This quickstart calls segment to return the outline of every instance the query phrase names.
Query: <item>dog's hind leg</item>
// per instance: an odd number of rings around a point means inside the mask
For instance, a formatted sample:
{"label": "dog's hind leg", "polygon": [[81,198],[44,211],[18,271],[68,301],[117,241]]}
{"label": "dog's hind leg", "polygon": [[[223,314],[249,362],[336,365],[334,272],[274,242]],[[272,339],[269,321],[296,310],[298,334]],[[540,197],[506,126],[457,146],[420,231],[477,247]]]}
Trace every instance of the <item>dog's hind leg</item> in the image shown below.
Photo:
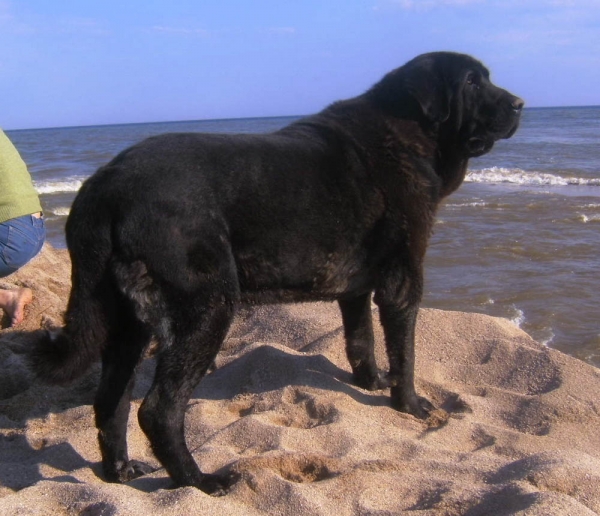
{"label": "dog's hind leg", "polygon": [[382,389],[388,386],[387,379],[378,370],[374,353],[374,341],[371,306],[371,292],[351,299],[338,300],[341,311],[346,341],[346,353],[352,369],[354,382],[360,387],[370,390]]}
{"label": "dog's hind leg", "polygon": [[107,343],[102,356],[102,374],[94,405],[95,415],[104,474],[107,480],[113,482],[126,482],[155,470],[145,463],[129,459],[127,449],[127,424],[130,407],[131,394],[134,384],[134,372],[143,351],[148,344],[151,336],[147,327],[136,320],[131,307],[122,307],[121,317],[110,330]]}
{"label": "dog's hind leg", "polygon": [[165,468],[177,486],[194,486],[209,494],[220,495],[226,493],[234,478],[201,473],[185,443],[184,428],[185,410],[193,391],[203,377],[216,356],[229,328],[234,312],[235,293],[225,291],[233,284],[218,278],[196,288],[193,293],[180,290],[165,293],[166,309],[171,319],[170,337],[159,353],[156,373],[154,382],[138,413],[139,423],[149,440],[155,455]]}

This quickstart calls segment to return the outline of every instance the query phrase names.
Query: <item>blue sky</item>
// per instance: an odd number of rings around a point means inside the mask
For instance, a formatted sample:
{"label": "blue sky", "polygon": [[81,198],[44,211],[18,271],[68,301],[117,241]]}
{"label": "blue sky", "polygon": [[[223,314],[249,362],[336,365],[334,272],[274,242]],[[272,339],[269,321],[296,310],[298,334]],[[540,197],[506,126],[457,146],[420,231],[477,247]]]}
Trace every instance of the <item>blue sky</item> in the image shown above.
{"label": "blue sky", "polygon": [[306,114],[318,111],[335,100],[358,95],[388,72],[420,53],[435,50],[450,50],[468,53],[482,60],[491,69],[493,81],[526,99],[528,106],[600,105],[600,0],[253,0],[93,0],[66,2],[58,0],[0,0],[0,125],[5,129]]}

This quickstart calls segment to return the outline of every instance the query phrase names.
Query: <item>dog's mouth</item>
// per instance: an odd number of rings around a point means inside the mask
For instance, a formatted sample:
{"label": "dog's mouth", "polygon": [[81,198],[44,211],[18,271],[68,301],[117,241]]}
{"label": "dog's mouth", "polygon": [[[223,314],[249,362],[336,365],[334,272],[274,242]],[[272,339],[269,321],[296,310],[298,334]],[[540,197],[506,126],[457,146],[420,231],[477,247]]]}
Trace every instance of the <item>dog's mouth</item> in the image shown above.
{"label": "dog's mouth", "polygon": [[519,125],[518,120],[513,126],[503,138],[503,139],[507,139],[512,137],[515,133],[517,130]]}
{"label": "dog's mouth", "polygon": [[493,141],[477,137],[471,137],[467,142],[467,151],[470,157],[477,157],[485,154],[490,151],[493,145]]}
{"label": "dog's mouth", "polygon": [[489,130],[487,136],[474,136],[468,139],[466,146],[467,151],[470,157],[478,157],[490,151],[497,140],[511,138],[515,133],[519,125],[519,120],[517,119],[510,127],[503,130],[504,131],[498,130],[497,131]]}

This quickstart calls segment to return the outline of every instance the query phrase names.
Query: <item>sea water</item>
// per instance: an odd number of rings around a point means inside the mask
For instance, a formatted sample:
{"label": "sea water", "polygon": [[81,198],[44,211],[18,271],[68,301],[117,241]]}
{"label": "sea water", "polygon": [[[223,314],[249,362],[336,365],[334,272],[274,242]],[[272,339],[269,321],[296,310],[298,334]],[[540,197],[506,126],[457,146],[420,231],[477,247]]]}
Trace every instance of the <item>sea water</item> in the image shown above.
{"label": "sea water", "polygon": [[[510,319],[540,342],[600,366],[600,321],[598,315],[600,303],[600,107],[577,107],[573,108],[525,108],[520,130],[511,139],[498,142],[490,154],[470,160],[468,176],[460,189],[444,201],[440,208],[426,259],[424,306],[452,310],[479,312]],[[84,180],[123,149],[149,136],[167,132],[186,132],[259,133],[273,131],[293,121],[298,117],[280,117],[231,120],[220,120],[6,131],[28,164],[46,215],[50,242],[57,247],[65,247],[64,226],[73,198]]]}

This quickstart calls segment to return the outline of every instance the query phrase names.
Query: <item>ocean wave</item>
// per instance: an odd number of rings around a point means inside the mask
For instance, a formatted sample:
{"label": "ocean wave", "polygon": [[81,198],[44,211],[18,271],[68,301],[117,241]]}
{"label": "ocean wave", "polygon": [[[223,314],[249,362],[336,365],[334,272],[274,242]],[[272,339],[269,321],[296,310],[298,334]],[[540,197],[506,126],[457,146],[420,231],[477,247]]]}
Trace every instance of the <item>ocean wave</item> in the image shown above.
{"label": "ocean wave", "polygon": [[513,324],[519,328],[521,328],[521,326],[525,320],[525,316],[523,311],[515,306],[516,305],[512,305],[513,312],[513,316],[509,319]]}
{"label": "ocean wave", "polygon": [[[583,186],[600,186],[600,178],[583,178],[570,176],[566,177],[537,171],[531,172],[516,168],[492,167],[479,170],[469,170],[464,182],[479,183],[506,183],[525,186],[568,186],[572,185]],[[48,181],[36,181],[34,185],[39,194],[51,194],[65,192],[77,192],[86,178],[80,177],[73,177],[64,180]],[[485,202],[475,202],[467,204],[469,206],[484,206]],[[447,207],[458,207],[458,204],[448,204]]]}
{"label": "ocean wave", "polygon": [[525,186],[600,186],[600,178],[585,178],[569,176],[564,177],[559,175],[535,171],[531,172],[516,168],[492,167],[484,169],[468,171],[465,182],[480,183],[507,183]]}
{"label": "ocean wave", "polygon": [[449,203],[445,204],[445,207],[450,208],[476,207],[483,207],[487,205],[487,203],[483,201],[472,201],[474,202],[456,203]]}
{"label": "ocean wave", "polygon": [[584,214],[580,214],[579,219],[580,220],[585,223],[592,222],[600,222],[600,214],[594,214],[588,215]]}
{"label": "ocean wave", "polygon": [[50,210],[50,213],[58,217],[64,217],[68,216],[70,212],[70,208],[68,207],[58,207]]}
{"label": "ocean wave", "polygon": [[556,335],[555,334],[552,330],[551,328],[545,328],[543,332],[545,336],[542,335],[538,336],[538,341],[543,345],[547,347],[551,346],[550,345],[553,341]]}
{"label": "ocean wave", "polygon": [[77,192],[80,188],[84,179],[72,178],[67,180],[47,181],[38,181],[33,184],[39,194],[50,194],[66,192]]}

